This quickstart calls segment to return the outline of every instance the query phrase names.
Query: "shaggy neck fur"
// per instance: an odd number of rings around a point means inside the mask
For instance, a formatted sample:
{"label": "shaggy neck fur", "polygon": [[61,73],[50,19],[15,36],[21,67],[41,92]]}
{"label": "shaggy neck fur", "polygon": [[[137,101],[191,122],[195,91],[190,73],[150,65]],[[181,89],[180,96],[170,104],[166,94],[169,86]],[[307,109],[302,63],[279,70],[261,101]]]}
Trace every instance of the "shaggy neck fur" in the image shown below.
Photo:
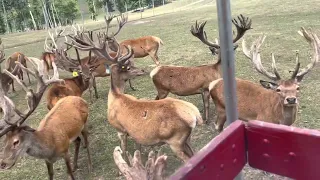
{"label": "shaggy neck fur", "polygon": [[26,136],[25,137],[29,142],[27,146],[27,151],[26,151],[28,155],[41,159],[51,159],[49,158],[53,156],[53,149],[47,146],[46,142],[44,141],[43,140],[44,135],[39,132],[40,131],[37,131],[33,132],[26,132]]}

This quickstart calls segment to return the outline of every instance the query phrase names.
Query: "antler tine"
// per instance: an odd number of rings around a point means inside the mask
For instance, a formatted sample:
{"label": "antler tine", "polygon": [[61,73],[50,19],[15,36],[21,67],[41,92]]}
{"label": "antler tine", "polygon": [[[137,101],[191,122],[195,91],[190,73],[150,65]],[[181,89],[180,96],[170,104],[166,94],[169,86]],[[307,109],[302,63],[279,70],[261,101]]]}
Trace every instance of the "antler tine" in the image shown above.
{"label": "antler tine", "polygon": [[125,64],[129,63],[128,59],[129,59],[133,56],[134,52],[129,44],[129,46],[124,45],[126,46],[123,46],[126,48],[127,52],[127,54],[120,57],[119,57],[118,61],[121,62],[123,62]]}
{"label": "antler tine", "polygon": [[192,24],[191,29],[192,30],[190,30],[193,36],[197,37],[199,39],[205,44],[211,47],[218,48],[220,48],[219,44],[218,44],[211,42],[207,39],[206,32],[204,30],[204,26],[205,26],[207,21],[202,22],[199,26],[197,20],[194,27]]}
{"label": "antler tine", "polygon": [[114,32],[112,36],[114,37],[115,36],[119,33],[122,27],[127,23],[128,17],[128,16],[125,17],[123,13],[120,18],[117,18],[118,25],[118,29],[115,33]]}
{"label": "antler tine", "polygon": [[298,74],[294,77],[299,81],[301,81],[305,75],[309,72],[310,72],[311,69],[315,67],[315,66],[319,61],[319,60],[320,42],[318,37],[314,32],[313,34],[311,27],[309,32],[308,33],[304,27],[301,27],[301,31],[304,37],[311,46],[313,50],[313,57],[311,58],[311,62],[307,65],[308,66],[300,71],[302,72],[296,73]]}
{"label": "antler tine", "polygon": [[235,17],[232,21],[232,22],[235,26],[237,30],[237,34],[235,38],[233,39],[233,43],[237,42],[245,33],[246,31],[252,29],[251,27],[252,21],[252,20],[247,17],[246,17],[241,14],[237,17],[238,18],[238,22],[236,18]]}
{"label": "antler tine", "polygon": [[250,50],[246,47],[246,43],[244,39],[242,43],[242,48],[244,53],[248,59],[250,59],[253,64],[255,69],[260,73],[265,76],[274,81],[277,81],[281,79],[276,67],[275,60],[275,59],[272,53],[272,65],[273,73],[268,72],[263,66],[261,62],[261,59],[259,50],[264,41],[266,37],[265,35],[262,35],[253,43]]}
{"label": "antler tine", "polygon": [[296,53],[296,66],[294,71],[291,77],[291,79],[295,79],[299,71],[300,65],[299,58],[299,54],[297,50]]}
{"label": "antler tine", "polygon": [[[31,70],[23,66],[20,62],[16,62],[15,70],[19,68],[30,73],[31,75],[35,76],[38,82],[37,90],[35,93],[32,89],[28,89],[21,80],[10,72],[6,70],[3,72],[15,80],[16,80],[19,85],[21,85],[23,90],[26,91],[26,96],[28,108],[23,114],[17,109],[12,101],[7,97],[5,95],[1,86],[0,91],[0,99],[1,99],[0,103],[4,113],[1,124],[3,124],[3,120],[6,124],[1,127],[3,127],[0,132],[0,137],[7,133],[12,127],[19,126],[24,123],[24,122],[34,111],[40,102],[42,96],[48,86],[52,83],[59,82],[63,82],[63,80],[59,79],[59,76],[56,65],[52,63],[54,74],[52,78],[48,80],[44,79],[43,73],[44,65],[40,63],[37,68],[36,68],[34,63],[30,63],[34,66],[34,71]],[[2,79],[2,73],[0,76]]]}

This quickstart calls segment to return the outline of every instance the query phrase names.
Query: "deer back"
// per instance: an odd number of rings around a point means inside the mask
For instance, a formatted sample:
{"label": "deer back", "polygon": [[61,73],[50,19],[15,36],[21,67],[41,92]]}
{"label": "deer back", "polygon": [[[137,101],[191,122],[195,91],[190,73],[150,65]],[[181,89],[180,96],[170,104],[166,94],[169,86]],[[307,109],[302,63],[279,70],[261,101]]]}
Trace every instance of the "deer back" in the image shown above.
{"label": "deer back", "polygon": [[[203,88],[207,88],[210,82],[221,77],[219,69],[219,65],[215,64],[211,64],[209,65],[205,65],[193,67],[171,66],[159,66],[152,70],[150,74],[151,78],[152,78],[153,82],[157,88],[169,90],[173,93],[179,95],[189,95],[201,93]],[[187,81],[189,83],[183,83]]]}
{"label": "deer back", "polygon": [[81,97],[83,93],[89,86],[89,81],[86,81],[84,82],[80,74],[79,76],[71,78],[68,78],[64,79],[65,83],[64,85],[56,83],[51,86],[48,90],[46,98],[47,98],[47,107],[49,110],[53,108],[58,101],[58,100],[67,96],[77,96]]}
{"label": "deer back", "polygon": [[[68,96],[59,100],[53,108],[49,112],[40,123],[37,130],[43,137],[49,136],[54,137],[55,144],[64,143],[67,137],[69,140],[73,140],[79,136],[87,120],[89,110],[88,109],[88,105],[86,101],[80,97],[76,96]],[[66,148],[64,149],[68,149],[69,144]]]}

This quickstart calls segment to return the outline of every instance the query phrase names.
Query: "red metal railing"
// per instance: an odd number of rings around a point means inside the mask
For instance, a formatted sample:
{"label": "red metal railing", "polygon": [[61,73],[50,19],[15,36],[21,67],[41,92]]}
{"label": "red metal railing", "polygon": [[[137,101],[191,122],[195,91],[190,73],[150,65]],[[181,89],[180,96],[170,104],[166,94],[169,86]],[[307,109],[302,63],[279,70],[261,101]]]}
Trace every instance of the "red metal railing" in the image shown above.
{"label": "red metal railing", "polygon": [[241,121],[238,120],[229,126],[219,135],[215,138],[203,148],[182,167],[174,174],[169,178],[173,180],[184,179],[192,180],[221,179],[225,180],[232,179],[240,172],[247,162],[252,167],[272,173],[300,180],[320,180],[320,172],[319,168],[320,164],[320,131],[305,129],[272,124],[259,121],[251,121],[246,125]]}

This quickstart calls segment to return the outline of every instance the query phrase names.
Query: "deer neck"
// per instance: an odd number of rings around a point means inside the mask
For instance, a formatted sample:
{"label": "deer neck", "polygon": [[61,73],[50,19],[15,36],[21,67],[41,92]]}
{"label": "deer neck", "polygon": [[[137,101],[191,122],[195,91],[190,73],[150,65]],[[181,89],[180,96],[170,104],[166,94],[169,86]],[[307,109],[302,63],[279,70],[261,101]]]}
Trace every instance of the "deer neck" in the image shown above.
{"label": "deer neck", "polygon": [[125,84],[125,80],[122,78],[121,77],[118,71],[118,69],[116,65],[112,65],[111,68],[110,74],[111,80],[111,88],[110,92],[114,94],[122,94],[124,92]]}
{"label": "deer neck", "polygon": [[54,148],[49,146],[45,139],[47,139],[45,134],[40,131],[36,131],[34,132],[27,132],[25,137],[29,140],[28,141],[26,153],[31,156],[36,158],[43,159],[48,159],[54,155]]}
{"label": "deer neck", "polygon": [[76,77],[75,77],[74,81],[81,91],[82,92],[84,92],[87,88],[88,90],[89,85],[89,81],[84,81],[81,75],[80,75]]}
{"label": "deer neck", "polygon": [[294,123],[297,117],[298,105],[297,103],[297,105],[289,106],[283,106],[283,122],[284,120],[283,124],[288,125],[290,125]]}

